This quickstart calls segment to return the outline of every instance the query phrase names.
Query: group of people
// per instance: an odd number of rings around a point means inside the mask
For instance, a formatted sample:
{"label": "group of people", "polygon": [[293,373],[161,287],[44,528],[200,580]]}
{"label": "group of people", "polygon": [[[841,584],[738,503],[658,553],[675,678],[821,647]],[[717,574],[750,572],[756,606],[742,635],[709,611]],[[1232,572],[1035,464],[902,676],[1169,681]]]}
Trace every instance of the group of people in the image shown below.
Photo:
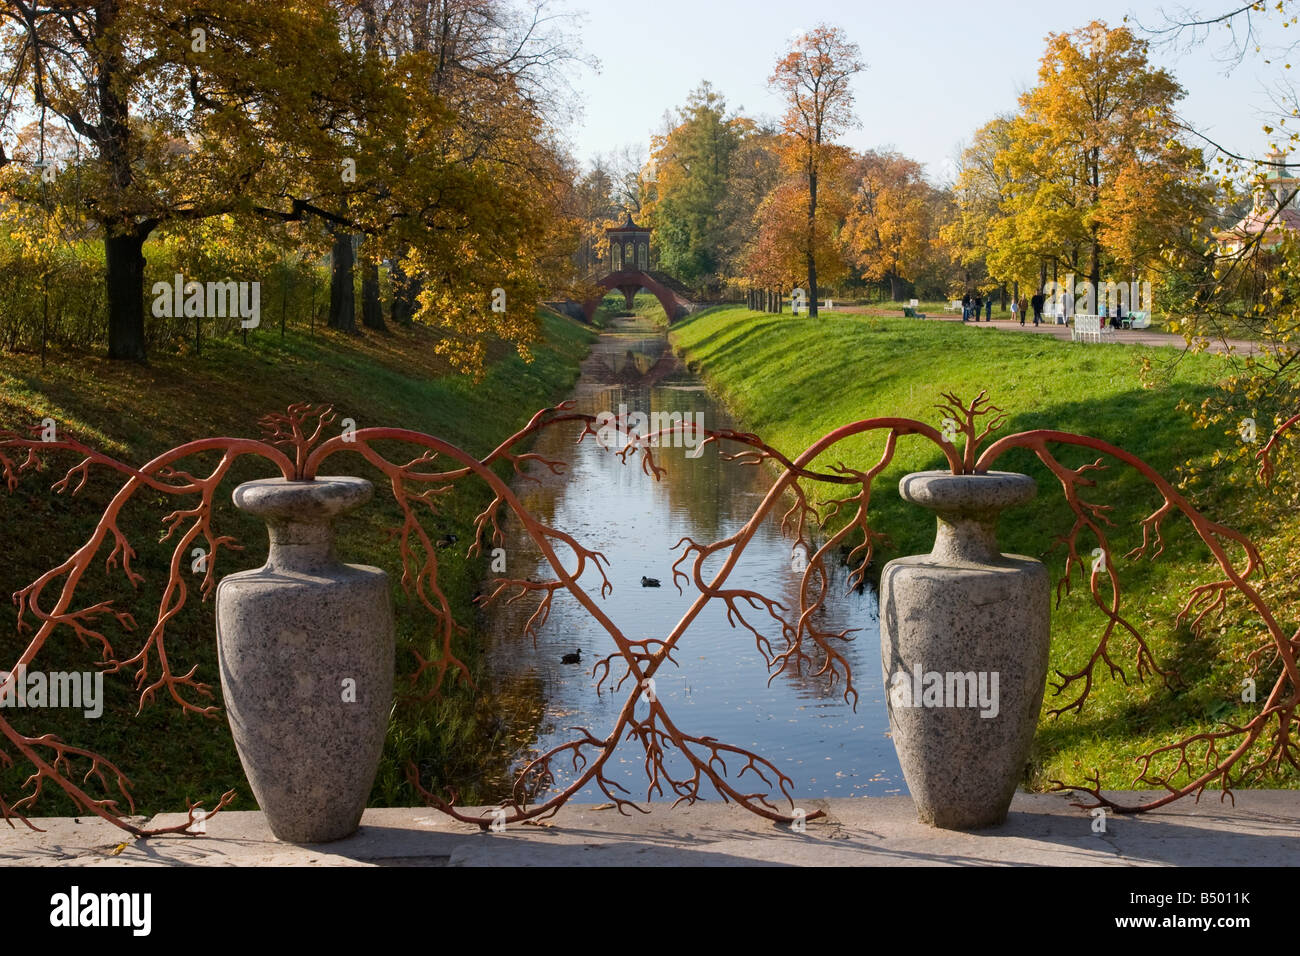
{"label": "group of people", "polygon": [[1025,326],[1027,315],[1032,309],[1033,326],[1039,326],[1043,321],[1044,309],[1046,297],[1043,293],[1039,292],[1029,298],[1027,303],[1023,296],[1017,301],[1012,302],[1011,308],[1013,321],[1018,318],[1020,325]]}
{"label": "group of people", "polygon": [[985,321],[991,322],[991,317],[993,302],[991,295],[986,300],[983,296],[967,292],[962,299],[963,316],[962,321],[966,322],[972,319],[976,322],[980,321],[980,314],[983,310],[986,315]]}
{"label": "group of people", "polygon": [[[1019,320],[1019,324],[1024,326],[1031,311],[1033,324],[1038,327],[1043,321],[1046,296],[1040,292],[1026,299],[1022,296],[1018,299],[1012,299],[1010,307],[1012,321]],[[987,299],[979,294],[967,292],[962,298],[963,322],[971,320],[979,322],[981,310],[985,313],[985,321],[991,321],[993,298],[991,294]]]}

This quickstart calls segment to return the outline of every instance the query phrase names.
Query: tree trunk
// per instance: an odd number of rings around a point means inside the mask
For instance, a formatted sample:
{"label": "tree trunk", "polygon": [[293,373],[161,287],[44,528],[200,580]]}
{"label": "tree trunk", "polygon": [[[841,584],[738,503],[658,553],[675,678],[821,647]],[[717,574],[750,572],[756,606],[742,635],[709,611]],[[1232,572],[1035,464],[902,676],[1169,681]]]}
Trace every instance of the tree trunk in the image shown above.
{"label": "tree trunk", "polygon": [[363,265],[362,290],[362,323],[366,328],[381,331],[386,330],[380,295],[379,267],[377,262],[366,260]]}
{"label": "tree trunk", "polygon": [[106,231],[104,242],[105,250],[108,317],[108,354],[110,359],[122,359],[145,362],[146,351],[143,304],[145,259],[142,252],[145,237],[136,230],[124,235],[113,235]]}
{"label": "tree trunk", "polygon": [[810,171],[809,178],[809,223],[808,246],[806,254],[808,279],[809,318],[814,318],[818,317],[818,295],[817,272],[815,257],[815,219],[817,206],[818,174],[814,171]]}
{"label": "tree trunk", "polygon": [[420,289],[420,284],[417,278],[407,276],[401,265],[401,255],[395,258],[390,275],[393,293],[391,315],[394,323],[408,327],[413,324],[413,316],[416,310],[416,302]]}
{"label": "tree trunk", "polygon": [[[1093,310],[1097,311],[1096,301],[1100,279],[1100,255],[1099,226],[1095,220],[1091,227],[1091,248],[1090,281],[1092,285],[1094,300]],[[1092,150],[1092,193],[1094,206],[1099,200],[1099,148],[1095,146]]]}
{"label": "tree trunk", "polygon": [[1089,277],[1093,290],[1094,300],[1099,296],[1098,288],[1100,284],[1100,254],[1101,250],[1097,227],[1094,225],[1092,230],[1091,251],[1091,257]]}
{"label": "tree trunk", "polygon": [[[94,4],[99,34],[94,57],[97,70],[96,97],[100,115],[100,135],[97,145],[99,157],[108,167],[112,187],[119,198],[129,193],[133,182],[130,107],[121,81],[125,56],[121,33],[114,28],[123,4],[115,0]],[[134,219],[128,215],[122,218],[127,229],[119,234],[105,222],[106,295],[108,310],[108,353],[110,358],[143,362],[147,359],[144,322],[144,269],[143,244],[154,225],[134,225]]]}
{"label": "tree trunk", "polygon": [[354,254],[351,235],[345,232],[337,232],[334,239],[331,257],[331,281],[328,325],[337,330],[349,333],[355,333],[355,300],[353,278]]}
{"label": "tree trunk", "polygon": [[902,288],[898,277],[891,273],[888,277],[891,299],[894,302],[902,301]]}

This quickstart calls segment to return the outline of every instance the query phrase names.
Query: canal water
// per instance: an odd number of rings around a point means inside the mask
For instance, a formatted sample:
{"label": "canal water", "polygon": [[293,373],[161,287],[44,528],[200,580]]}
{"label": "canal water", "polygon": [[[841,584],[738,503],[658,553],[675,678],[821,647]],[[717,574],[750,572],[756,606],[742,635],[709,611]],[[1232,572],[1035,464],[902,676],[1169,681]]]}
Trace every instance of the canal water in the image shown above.
{"label": "canal water", "polygon": [[[843,683],[788,672],[772,680],[750,632],[730,626],[720,602],[712,601],[683,635],[673,656],[657,673],[655,691],[679,729],[749,749],[771,761],[793,780],[794,797],[880,796],[907,792],[890,738],[882,686],[876,594],[870,589],[848,591],[848,570],[834,562],[832,592],[820,624],[828,630],[859,629],[844,649],[859,696],[856,710],[842,698]],[[561,425],[544,432],[532,450],[570,463],[562,478],[513,484],[531,513],[607,556],[613,593],[601,600],[599,575],[589,570],[580,582],[631,640],[666,637],[697,594],[692,584],[681,595],[671,583],[674,546],[684,535],[705,544],[735,532],[751,517],[772,481],[772,473],[721,460],[714,444],[695,457],[685,448],[656,448],[659,463],[668,470],[657,482],[642,471],[638,454],[625,463],[590,439],[575,445],[578,427]],[[523,635],[524,624],[536,606],[535,598],[491,605],[483,622],[494,697],[508,714],[515,765],[576,736],[569,728],[586,727],[599,739],[608,736],[630,688],[611,694],[608,681],[599,696],[591,664],[615,650],[612,640],[571,595],[561,591],[535,643]],[[641,319],[629,318],[602,335],[585,363],[573,398],[582,412],[677,412],[702,415],[705,428],[733,427],[724,409],[673,354],[664,334]],[[780,506],[747,547],[726,586],[753,589],[796,609],[798,575],[792,572],[791,542],[779,533]],[[553,575],[517,520],[506,524],[506,576],[548,581]],[[647,799],[643,749],[635,739],[621,743],[607,775],[629,789],[632,799]],[[567,765],[555,767],[558,788],[574,779]],[[561,663],[562,656],[581,650],[581,665]],[[579,799],[599,802],[603,796],[589,788]],[[661,580],[660,588],[642,587],[642,576]],[[752,772],[740,782],[757,790]],[[705,783],[702,796],[716,796]]]}

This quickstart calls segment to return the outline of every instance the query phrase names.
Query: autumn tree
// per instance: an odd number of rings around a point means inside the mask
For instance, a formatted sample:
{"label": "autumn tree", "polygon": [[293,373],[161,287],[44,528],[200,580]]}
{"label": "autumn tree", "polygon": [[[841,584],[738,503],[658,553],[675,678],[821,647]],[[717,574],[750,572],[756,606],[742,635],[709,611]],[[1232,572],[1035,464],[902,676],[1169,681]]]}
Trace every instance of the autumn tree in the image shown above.
{"label": "autumn tree", "polygon": [[843,232],[843,239],[848,257],[868,281],[888,281],[892,300],[902,301],[905,284],[918,278],[931,264],[936,228],[933,218],[932,188],[925,178],[920,164],[897,153],[868,151],[860,156],[853,165],[852,180],[855,188]]}
{"label": "autumn tree", "polygon": [[[715,293],[725,283],[752,279],[748,266],[752,238],[764,219],[756,226],[755,215],[783,178],[793,173],[782,166],[783,138],[776,130],[743,115],[728,113],[724,100],[705,82],[661,134],[653,138],[651,160],[654,181],[647,186],[643,214],[654,229],[661,268],[682,280]],[[798,235],[780,227],[783,242],[799,243]],[[776,204],[785,207],[788,194]]]}
{"label": "autumn tree", "polygon": [[[476,91],[491,127],[466,129],[466,124],[433,124],[404,140],[401,154],[393,157],[386,195],[373,214],[389,220],[382,234],[391,248],[407,248],[406,270],[423,278],[415,319],[442,332],[436,349],[459,368],[480,374],[491,340],[512,341],[523,355],[538,333],[535,307],[569,272],[570,238],[577,228],[566,210],[572,172],[541,109],[517,85],[502,83]],[[427,109],[446,111],[446,102],[435,93]]]}
{"label": "autumn tree", "polygon": [[729,282],[749,279],[749,271],[746,266],[746,257],[756,229],[755,213],[782,180],[781,136],[774,128],[759,125],[751,120],[740,117],[741,139],[731,156],[726,189],[719,203],[718,212],[721,228],[714,254],[722,277]]}
{"label": "autumn tree", "polygon": [[[507,287],[511,275],[554,273],[565,255],[550,247],[556,236],[550,225],[563,217],[559,192],[569,185],[569,174],[554,143],[553,126],[566,112],[563,64],[579,58],[576,45],[563,31],[565,18],[547,15],[545,0],[519,5],[501,0],[336,0],[342,45],[356,58],[368,94],[332,130],[333,143],[345,158],[345,174],[326,169],[327,176],[289,190],[314,196],[311,205],[334,235],[330,325],[348,332],[354,327],[353,249],[361,251],[361,324],[374,329],[384,325],[379,297],[379,263],[392,261],[393,317],[400,323],[435,319],[426,303],[437,299],[465,304],[436,321],[450,332],[442,347],[475,369],[481,345],[467,344],[464,354],[455,350],[463,329],[452,331],[457,315],[482,332],[490,328],[521,344],[536,335],[535,320],[528,302],[540,296],[541,280]],[[494,282],[466,289],[470,262],[499,260],[494,254],[479,257],[464,244],[498,242],[479,227],[492,220],[502,243],[519,231],[500,220],[536,227],[531,235],[500,247],[511,257]],[[495,300],[493,289],[501,289],[513,306],[485,321],[480,315]],[[433,277],[451,288],[436,298],[424,286]],[[450,243],[440,231],[457,222],[458,240]],[[546,223],[539,225],[534,213],[546,208]]]}
{"label": "autumn tree", "polygon": [[[1295,123],[1297,105],[1290,80],[1296,64],[1300,7],[1294,0],[1271,3],[1242,3],[1202,16],[1180,9],[1151,31],[1152,41],[1174,44],[1190,53],[1200,46],[1228,70],[1246,67],[1279,92],[1249,107],[1261,120],[1254,141],[1224,141],[1215,131],[1188,126],[1185,133],[1206,150],[1209,168],[1203,182],[1191,184],[1214,190],[1215,203],[1208,212],[1193,211],[1187,218],[1188,235],[1171,236],[1164,245],[1161,306],[1169,325],[1196,348],[1231,339],[1251,337],[1263,346],[1247,356],[1238,350],[1225,356],[1220,390],[1194,407],[1194,421],[1234,437],[1244,416],[1259,420],[1262,435],[1267,424],[1289,418],[1300,405],[1300,244],[1293,230],[1297,218],[1300,132]],[[1294,442],[1282,441],[1275,457],[1280,472],[1272,493],[1257,500],[1261,516],[1275,514],[1278,506],[1295,511],[1295,498],[1277,494],[1277,488],[1296,487],[1300,457],[1294,454]],[[1256,445],[1233,442],[1243,475],[1254,473]],[[1237,230],[1244,219],[1250,228]]]}
{"label": "autumn tree", "polygon": [[[833,283],[847,276],[849,271],[840,236],[849,205],[852,154],[845,147],[824,148],[819,164],[823,188],[811,230],[807,218],[807,190],[799,175],[785,175],[764,199],[753,216],[752,239],[745,252],[745,272],[752,282],[769,289],[790,290],[805,278],[810,255],[820,269],[822,278]],[[809,316],[815,302],[809,298]]]}
{"label": "autumn tree", "polygon": [[[1010,185],[1007,175],[1007,164],[1002,160],[1012,145],[1012,116],[997,117],[976,131],[970,143],[962,149],[957,165],[957,177],[952,190],[953,209],[941,228],[941,237],[952,260],[961,271],[963,290],[988,277],[987,261],[991,252],[990,238],[996,225],[1004,218],[1003,193]],[[1003,272],[998,278],[1013,282],[1021,280],[1012,272]],[[1038,262],[1030,255],[1031,271],[1036,271]]]}
{"label": "autumn tree", "polygon": [[[277,144],[310,146],[320,125],[315,122],[333,97],[334,82],[348,72],[329,9],[313,0],[250,4],[204,0],[159,0],[150,4],[115,0],[49,4],[26,0],[8,0],[0,9],[0,51],[9,65],[10,92],[0,122],[8,129],[23,115],[59,125],[79,142],[85,158],[63,174],[79,176],[89,215],[100,229],[105,250],[109,356],[142,361],[146,356],[144,301],[144,243],[160,225],[248,209],[263,177],[278,165]],[[0,183],[7,197],[22,202],[22,171],[12,170]]]}
{"label": "autumn tree", "polygon": [[585,279],[595,279],[606,260],[608,246],[605,228],[618,217],[618,208],[614,196],[614,180],[604,163],[597,158],[590,168],[576,177],[568,209],[579,223],[579,233],[574,256],[576,274]]}
{"label": "autumn tree", "polygon": [[[798,178],[804,207],[803,228],[796,243],[803,261],[811,316],[818,315],[818,250],[827,244],[827,237],[818,230],[827,218],[819,216],[819,190],[826,165],[834,160],[834,139],[856,123],[851,79],[865,68],[858,46],[847,39],[838,28],[823,24],[802,35],[778,63],[768,82],[782,95],[787,107],[780,123],[787,139],[784,150],[787,166]],[[784,214],[773,221],[785,222]]]}
{"label": "autumn tree", "polygon": [[1168,71],[1150,66],[1147,44],[1125,27],[1110,29],[1101,21],[1069,33],[1049,35],[1036,86],[1020,97],[1021,109],[1005,130],[1006,145],[996,158],[1004,185],[1001,215],[994,218],[990,232],[989,266],[997,274],[1023,276],[1030,262],[1055,262],[1100,284],[1104,268],[1121,267],[1126,278],[1156,258],[1163,239],[1180,228],[1203,201],[1191,186],[1200,163],[1199,153],[1178,139],[1179,122],[1174,108],[1185,92]]}
{"label": "autumn tree", "polygon": [[753,237],[747,247],[744,261],[746,276],[758,287],[775,290],[793,287],[796,278],[807,263],[801,252],[801,245],[806,231],[805,210],[802,192],[795,182],[788,180],[778,184],[763,200],[753,217]]}
{"label": "autumn tree", "polygon": [[[337,262],[362,235],[363,322],[379,327],[379,261],[395,260],[401,277],[394,300],[405,305],[405,318],[425,320],[446,332],[438,347],[465,370],[480,371],[487,338],[511,340],[524,352],[537,331],[534,304],[559,273],[567,221],[560,201],[569,176],[554,130],[563,113],[553,73],[574,49],[538,1],[531,7],[502,0],[296,0],[267,6],[216,0],[162,0],[148,5],[105,0],[87,5],[9,3],[0,8],[0,45],[16,67],[2,123],[10,130],[25,115],[68,129],[85,157],[63,175],[75,176],[106,245],[110,355],[141,360],[146,353],[143,307],[144,243],[151,235],[219,214],[300,224],[333,232]],[[0,177],[0,190],[14,203],[30,202],[34,169],[8,168]],[[336,268],[337,325],[351,326],[341,303],[351,303],[351,269]],[[438,284],[437,292],[418,286],[424,279]]]}
{"label": "autumn tree", "polygon": [[[411,94],[421,77],[432,97],[426,110],[427,128],[442,131],[437,156],[441,178],[432,184],[434,197],[446,197],[454,210],[461,197],[459,192],[447,193],[446,180],[460,181],[467,175],[488,178],[494,186],[485,192],[514,199],[501,210],[508,215],[518,211],[520,222],[534,222],[540,210],[546,222],[511,251],[513,255],[530,262],[540,287],[555,280],[569,251],[559,236],[570,226],[559,206],[572,177],[557,142],[556,131],[576,107],[576,96],[569,84],[569,67],[588,62],[572,29],[573,16],[553,10],[550,0],[363,0],[378,6],[377,46],[382,56],[393,63],[395,78]],[[397,265],[395,298],[414,302],[419,296],[420,277],[404,276],[408,245],[381,242],[378,249],[389,254]],[[409,136],[425,131],[419,123],[400,138],[414,162],[431,147],[432,136],[424,135],[417,145]],[[522,301],[509,311],[518,319],[528,304]]]}

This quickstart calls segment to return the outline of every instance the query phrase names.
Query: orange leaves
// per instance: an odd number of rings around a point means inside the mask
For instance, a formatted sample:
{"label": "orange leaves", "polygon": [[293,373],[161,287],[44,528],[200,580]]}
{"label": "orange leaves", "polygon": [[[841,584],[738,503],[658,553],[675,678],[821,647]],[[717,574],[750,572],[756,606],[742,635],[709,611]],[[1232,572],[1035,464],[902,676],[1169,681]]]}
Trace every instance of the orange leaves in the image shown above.
{"label": "orange leaves", "polygon": [[897,153],[868,152],[856,164],[853,193],[843,232],[846,253],[867,279],[878,281],[891,276],[911,280],[923,265],[931,250],[932,215],[930,199],[931,188],[924,180],[920,164]]}
{"label": "orange leaves", "polygon": [[866,68],[857,45],[853,43],[836,27],[820,24],[796,40],[789,52],[778,62],[768,82],[785,97],[787,108],[781,122],[784,131],[815,146],[829,141],[856,123],[853,111],[853,95],[849,85],[852,76]]}
{"label": "orange leaves", "polygon": [[787,179],[767,197],[756,218],[759,233],[751,259],[751,274],[758,280],[782,287],[803,266],[815,311],[818,277],[831,282],[846,271],[834,235],[841,215],[827,206],[834,205],[836,173],[843,169],[848,152],[832,143],[835,138],[857,122],[853,111],[854,97],[849,81],[866,67],[859,50],[838,28],[822,24],[798,38],[788,53],[779,60],[768,82],[786,99],[786,111],[780,124],[787,137],[780,148]]}

